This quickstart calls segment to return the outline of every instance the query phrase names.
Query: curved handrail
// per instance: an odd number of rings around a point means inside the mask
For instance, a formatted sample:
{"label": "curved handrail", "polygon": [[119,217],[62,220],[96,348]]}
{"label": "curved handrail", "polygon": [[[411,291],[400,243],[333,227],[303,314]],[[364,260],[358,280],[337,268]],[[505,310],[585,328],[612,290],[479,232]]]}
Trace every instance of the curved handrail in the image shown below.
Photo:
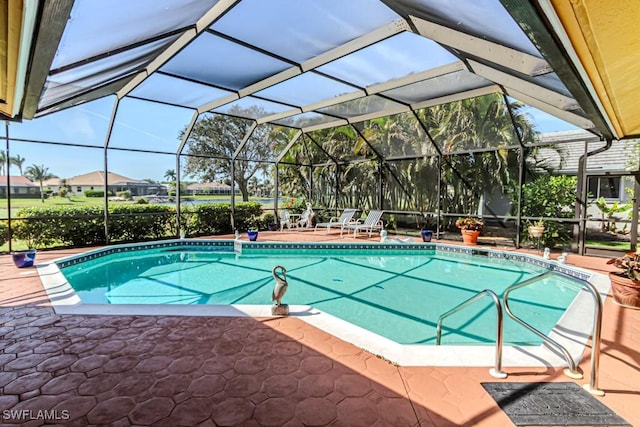
{"label": "curved handrail", "polygon": [[[583,387],[593,394],[604,395],[603,391],[598,389],[598,377],[601,334],[602,312],[602,300],[599,293],[595,287],[591,282],[584,280],[585,286],[594,298],[595,305],[594,314],[594,322],[592,333],[591,368],[590,384]],[[511,310],[509,306],[508,296],[513,291],[529,285],[537,281],[546,276],[554,273],[553,270],[531,278],[522,282],[512,285],[505,290],[503,298],[505,309],[508,315],[513,319],[543,339],[543,340],[557,348],[565,357],[569,366],[570,372],[565,372],[568,376],[576,378],[582,378],[582,374],[577,371],[575,363],[568,351],[561,345],[515,315]]]}
{"label": "curved handrail", "polygon": [[497,378],[506,378],[507,374],[502,371],[503,328],[503,318],[502,307],[499,298],[492,290],[485,289],[459,304],[450,310],[442,314],[438,319],[436,331],[436,345],[440,345],[441,343],[442,321],[447,317],[455,313],[472,304],[483,297],[484,294],[489,295],[492,299],[496,308],[497,329],[496,332],[496,343],[495,366],[490,372],[491,375]]}

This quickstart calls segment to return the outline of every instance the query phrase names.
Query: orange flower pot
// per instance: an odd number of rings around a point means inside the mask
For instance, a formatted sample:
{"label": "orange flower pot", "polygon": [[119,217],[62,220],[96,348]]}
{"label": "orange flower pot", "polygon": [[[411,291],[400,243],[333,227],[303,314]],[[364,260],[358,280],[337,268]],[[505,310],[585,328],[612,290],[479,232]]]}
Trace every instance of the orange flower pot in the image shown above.
{"label": "orange flower pot", "polygon": [[480,231],[478,230],[469,230],[461,229],[462,239],[465,244],[469,244],[476,245]]}
{"label": "orange flower pot", "polygon": [[619,274],[611,272],[609,276],[611,283],[611,288],[614,300],[619,304],[626,307],[635,308],[640,308],[640,282],[632,280],[626,277],[620,276]]}

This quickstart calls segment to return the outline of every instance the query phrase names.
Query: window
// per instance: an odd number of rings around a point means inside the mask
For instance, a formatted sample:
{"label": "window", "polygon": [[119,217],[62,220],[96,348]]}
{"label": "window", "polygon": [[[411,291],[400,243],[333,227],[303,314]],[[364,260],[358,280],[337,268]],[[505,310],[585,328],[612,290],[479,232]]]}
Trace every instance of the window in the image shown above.
{"label": "window", "polygon": [[599,177],[590,177],[588,180],[588,198],[595,199],[602,197],[609,199],[621,200],[621,178],[618,176],[603,176]]}
{"label": "window", "polygon": [[80,186],[78,186],[76,191],[78,192],[82,192],[82,187]]}

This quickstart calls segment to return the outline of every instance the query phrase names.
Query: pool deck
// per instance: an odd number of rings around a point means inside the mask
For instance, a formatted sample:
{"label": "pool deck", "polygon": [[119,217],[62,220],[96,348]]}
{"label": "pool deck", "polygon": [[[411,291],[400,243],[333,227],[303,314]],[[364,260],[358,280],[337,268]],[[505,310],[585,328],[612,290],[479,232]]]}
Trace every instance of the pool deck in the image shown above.
{"label": "pool deck", "polygon": [[[509,378],[499,381],[489,375],[488,368],[444,367],[398,367],[295,318],[251,318],[166,316],[161,313],[151,316],[55,315],[35,268],[17,269],[9,256],[1,255],[0,266],[0,424],[42,425],[45,415],[64,425],[105,425],[304,426],[510,426],[514,425],[486,392],[480,383],[500,381],[589,383],[590,372],[588,348],[579,366],[586,378],[575,381],[563,375],[561,368],[505,368]],[[599,385],[606,394],[598,399],[631,424],[640,426],[640,310],[622,308],[607,297],[604,306]],[[340,239],[339,233],[287,232],[260,232],[259,240],[284,241],[356,241],[351,238]],[[600,272],[612,271],[605,259],[570,255],[567,263]],[[37,263],[42,263],[88,250],[75,249],[38,252]]]}

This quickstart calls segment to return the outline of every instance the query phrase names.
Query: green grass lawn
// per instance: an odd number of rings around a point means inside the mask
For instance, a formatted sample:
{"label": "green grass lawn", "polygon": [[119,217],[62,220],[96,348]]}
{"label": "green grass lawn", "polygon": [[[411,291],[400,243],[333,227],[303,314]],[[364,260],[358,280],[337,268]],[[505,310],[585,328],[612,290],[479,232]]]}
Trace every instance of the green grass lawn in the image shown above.
{"label": "green grass lawn", "polygon": [[[47,206],[102,206],[104,202],[102,198],[96,198],[80,196],[73,196],[68,199],[64,197],[59,197],[50,197],[44,200],[44,204],[40,199],[11,199],[11,211],[12,217],[15,217],[18,211],[24,208],[30,207]],[[6,198],[5,199],[0,200],[0,218],[8,218],[7,202]]]}
{"label": "green grass lawn", "polygon": [[601,241],[587,240],[585,245],[589,247],[600,248],[620,250],[628,250],[630,247],[630,242],[620,241]]}
{"label": "green grass lawn", "polygon": [[[19,210],[28,207],[47,206],[103,206],[105,200],[101,197],[70,196],[70,198],[54,196],[45,199],[44,203],[39,199],[11,199],[11,211],[12,217],[16,217]],[[183,202],[203,200],[222,201],[231,201],[230,196],[226,195],[195,195],[182,197]],[[7,199],[0,199],[0,218],[8,218],[7,203]],[[119,204],[126,203],[135,203],[135,201],[121,201],[117,202],[110,202]],[[261,199],[256,197],[251,197],[250,201]],[[240,197],[236,197],[237,203],[242,201]]]}

